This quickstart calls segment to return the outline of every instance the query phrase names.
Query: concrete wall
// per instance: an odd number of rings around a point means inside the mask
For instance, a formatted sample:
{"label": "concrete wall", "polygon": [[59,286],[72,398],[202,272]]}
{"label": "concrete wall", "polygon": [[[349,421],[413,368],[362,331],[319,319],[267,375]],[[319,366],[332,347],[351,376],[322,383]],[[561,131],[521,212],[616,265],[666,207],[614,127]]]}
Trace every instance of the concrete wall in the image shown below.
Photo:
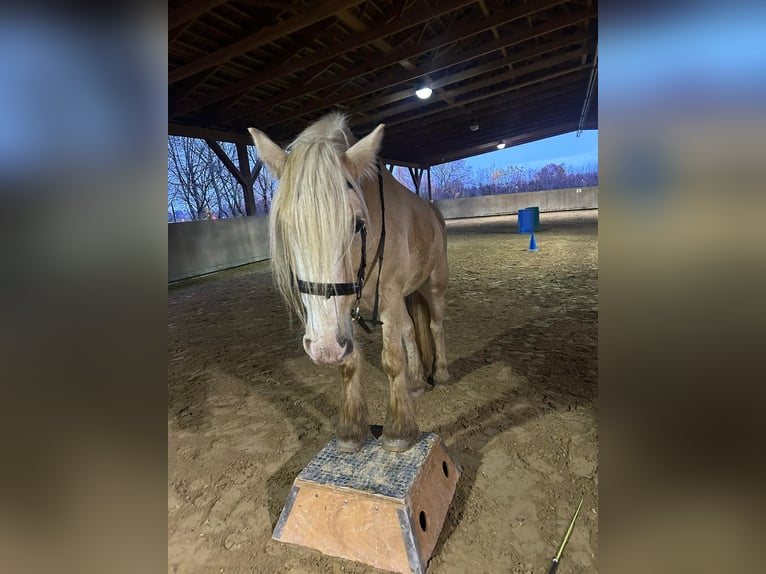
{"label": "concrete wall", "polygon": [[517,213],[519,209],[537,206],[541,212],[561,211],[598,208],[598,187],[577,188],[472,197],[459,199],[435,201],[437,205],[446,219],[450,219],[512,214]]}
{"label": "concrete wall", "polygon": [[252,216],[218,220],[207,220],[168,224],[168,281],[174,281],[269,258],[268,221],[266,216]]}
{"label": "concrete wall", "polygon": [[[208,220],[168,224],[168,275],[171,282],[269,258],[268,223],[266,215],[218,220]],[[525,207],[538,206],[541,212],[598,208],[598,187],[570,189],[476,197],[435,202],[447,219],[512,214]]]}

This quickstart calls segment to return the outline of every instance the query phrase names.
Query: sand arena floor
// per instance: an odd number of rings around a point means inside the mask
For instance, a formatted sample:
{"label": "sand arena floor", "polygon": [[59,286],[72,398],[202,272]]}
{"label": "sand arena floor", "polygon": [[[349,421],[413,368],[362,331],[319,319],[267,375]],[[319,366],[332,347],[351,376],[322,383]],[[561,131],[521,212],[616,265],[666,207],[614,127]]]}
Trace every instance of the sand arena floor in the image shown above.
{"label": "sand arena floor", "polygon": [[[598,302],[598,210],[543,215],[536,236],[539,252],[528,253],[529,236],[516,234],[516,216],[449,221],[450,287],[445,325],[452,383],[416,399],[420,429],[439,433],[464,472],[428,570],[430,574],[545,572],[581,497],[584,505],[558,573],[598,572],[597,352]],[[294,478],[332,436],[341,383],[336,368],[315,366],[304,353],[297,323],[292,329],[272,283],[268,261],[169,286],[168,295],[168,572],[372,573],[380,570],[271,540],[271,533]],[[383,424],[389,384],[380,366],[381,335],[357,333],[365,358],[366,387],[372,423]]]}

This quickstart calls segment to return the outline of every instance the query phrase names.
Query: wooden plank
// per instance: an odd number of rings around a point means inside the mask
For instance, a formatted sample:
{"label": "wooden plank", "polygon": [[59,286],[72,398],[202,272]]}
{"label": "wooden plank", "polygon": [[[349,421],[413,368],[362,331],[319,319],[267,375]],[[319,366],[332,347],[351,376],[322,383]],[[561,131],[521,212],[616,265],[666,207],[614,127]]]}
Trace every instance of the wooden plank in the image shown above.
{"label": "wooden plank", "polygon": [[168,30],[172,31],[181,25],[192,20],[222,4],[226,3],[229,0],[192,0],[169,12],[168,17]]}
{"label": "wooden plank", "polygon": [[408,505],[411,509],[414,531],[422,563],[427,563],[436,546],[460,475],[460,470],[445,449],[440,438],[430,452],[411,488],[408,497]]}
{"label": "wooden plank", "polygon": [[237,56],[258,48],[327,18],[339,11],[359,4],[362,0],[325,0],[303,14],[290,18],[276,25],[266,27],[240,40],[229,44],[203,57],[170,71],[169,76],[169,85],[199,72],[227,61]]}
{"label": "wooden plank", "polygon": [[279,77],[288,75],[326,61],[330,61],[346,53],[371,43],[378,39],[386,37],[433,18],[471,3],[467,0],[451,0],[447,2],[442,2],[434,6],[427,6],[409,15],[406,19],[398,18],[382,26],[376,26],[364,32],[352,35],[336,46],[330,46],[318,51],[315,55],[291,61],[276,68],[268,65],[263,70],[254,72],[246,78],[192,104],[178,108],[177,115],[183,115],[198,108],[207,106],[227,97],[243,92],[265,81],[273,80]]}
{"label": "wooden plank", "polygon": [[397,511],[406,508],[402,500],[380,497],[361,492],[329,487],[297,479],[294,486],[300,489],[295,498],[290,514],[280,534],[279,540],[316,549],[324,554],[361,562],[381,569],[402,572],[410,571]]}
{"label": "wooden plank", "polygon": [[243,175],[228,156],[218,144],[216,141],[209,139],[205,139],[206,142],[216,155],[235,178],[244,187],[249,185],[248,179],[243,176]]}
{"label": "wooden plank", "polygon": [[203,139],[208,139],[233,143],[243,143],[246,145],[253,145],[252,137],[248,134],[231,131],[226,131],[194,126],[172,123],[168,123],[168,135],[182,136]]}
{"label": "wooden plank", "polygon": [[[434,106],[424,107],[422,101],[409,101],[404,104],[386,109],[378,113],[359,118],[350,122],[351,127],[384,121],[388,127],[404,121],[410,121],[410,119],[393,120],[387,119],[394,115],[417,109],[421,117],[433,113],[437,113],[456,106],[461,106],[533,85],[591,68],[590,65],[578,65],[540,77],[536,77],[523,82],[514,83],[512,87],[505,86],[491,91],[483,92],[473,97],[457,100],[454,105],[449,105],[436,108]],[[534,71],[547,68],[540,63],[525,68],[503,73],[480,81],[474,82],[448,92],[453,98],[476,91],[482,88],[494,86],[510,80],[511,81],[530,70]],[[350,116],[354,117],[355,110],[350,110]]]}
{"label": "wooden plank", "polygon": [[[326,89],[392,65],[404,59],[413,58],[441,46],[453,43],[486,30],[497,24],[520,18],[520,11],[508,9],[494,15],[491,21],[485,20],[464,23],[449,32],[445,32],[411,47],[404,47],[377,58],[369,58],[349,67],[343,74],[335,74],[320,82],[314,82],[308,85],[298,84],[270,98],[237,113],[226,115],[229,121],[261,112],[295,97],[304,95],[308,91],[316,91]],[[427,73],[465,61],[494,50],[519,44],[568,26],[573,25],[573,17],[562,17],[532,29],[525,33],[502,41],[490,42],[487,48],[480,46],[465,54],[448,56],[428,65],[428,69],[421,67],[415,72],[408,72],[397,67],[394,79],[388,75],[381,83],[373,81],[371,89],[364,89],[364,93],[349,92],[353,98],[381,89],[389,85],[411,80]],[[328,103],[326,98],[310,107],[301,107],[298,114],[303,115],[348,99],[341,94]],[[583,11],[574,19],[577,22],[595,17],[597,13],[592,9]],[[191,110],[193,105],[178,108],[178,116]],[[265,79],[273,79],[274,69],[268,69],[271,75],[265,74]],[[269,124],[262,124],[265,128],[278,122],[272,119]],[[226,93],[237,84],[219,91]],[[539,10],[537,6],[527,8],[533,12]]]}

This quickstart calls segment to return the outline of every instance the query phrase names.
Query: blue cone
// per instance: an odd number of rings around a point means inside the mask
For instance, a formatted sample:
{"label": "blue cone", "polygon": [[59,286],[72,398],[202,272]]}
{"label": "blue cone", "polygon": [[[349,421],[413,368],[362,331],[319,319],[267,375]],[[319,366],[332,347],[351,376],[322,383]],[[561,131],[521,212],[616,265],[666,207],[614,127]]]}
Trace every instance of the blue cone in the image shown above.
{"label": "blue cone", "polygon": [[538,251],[535,238],[534,231],[532,231],[531,236],[529,248],[528,250],[531,251]]}

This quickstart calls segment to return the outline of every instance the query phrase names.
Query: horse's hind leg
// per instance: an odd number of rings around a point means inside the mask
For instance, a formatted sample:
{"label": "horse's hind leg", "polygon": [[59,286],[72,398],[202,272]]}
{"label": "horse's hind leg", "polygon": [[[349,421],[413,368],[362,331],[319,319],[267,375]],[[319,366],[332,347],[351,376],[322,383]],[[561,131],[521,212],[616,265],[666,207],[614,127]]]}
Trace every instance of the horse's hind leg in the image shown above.
{"label": "horse's hind leg", "polygon": [[408,297],[406,300],[407,316],[403,318],[402,325],[402,341],[406,352],[407,382],[408,388],[413,397],[419,396],[426,390],[430,388],[426,380],[426,373],[421,357],[417,333],[417,320],[428,322],[421,315],[428,316],[427,307],[424,314],[422,307],[425,303],[421,305],[416,301],[411,305]]}
{"label": "horse's hind leg", "polygon": [[336,431],[336,446],[338,450],[345,452],[356,452],[364,443],[369,433],[368,420],[368,411],[361,381],[361,353],[356,346],[354,350],[341,367],[342,379],[342,394],[339,418]]}
{"label": "horse's hind leg", "polygon": [[383,340],[382,363],[390,383],[389,405],[382,439],[384,449],[399,452],[409,449],[419,438],[419,429],[416,421],[414,400],[408,387],[408,378],[404,343],[403,345],[402,324],[407,322],[412,330],[411,320],[406,310],[403,298],[398,298],[385,312],[381,318],[383,322]]}
{"label": "horse's hind leg", "polygon": [[431,274],[427,292],[424,294],[429,305],[431,313],[431,319],[430,326],[434,341],[435,365],[433,380],[435,385],[445,385],[449,379],[449,374],[447,368],[446,348],[443,324],[446,308],[446,294],[448,283],[448,267],[446,253],[440,262]]}

